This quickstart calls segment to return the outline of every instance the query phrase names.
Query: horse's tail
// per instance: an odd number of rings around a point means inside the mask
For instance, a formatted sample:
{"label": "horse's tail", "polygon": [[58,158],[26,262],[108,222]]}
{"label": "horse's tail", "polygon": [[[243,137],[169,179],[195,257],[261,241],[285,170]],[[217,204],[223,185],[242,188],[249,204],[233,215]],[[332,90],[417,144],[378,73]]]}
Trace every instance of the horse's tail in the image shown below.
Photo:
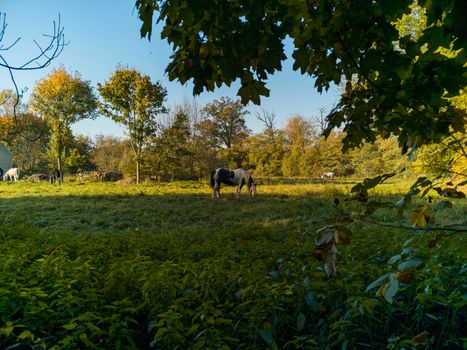
{"label": "horse's tail", "polygon": [[212,170],[210,174],[210,187],[213,188],[214,188],[215,184],[215,181],[214,177],[216,170]]}

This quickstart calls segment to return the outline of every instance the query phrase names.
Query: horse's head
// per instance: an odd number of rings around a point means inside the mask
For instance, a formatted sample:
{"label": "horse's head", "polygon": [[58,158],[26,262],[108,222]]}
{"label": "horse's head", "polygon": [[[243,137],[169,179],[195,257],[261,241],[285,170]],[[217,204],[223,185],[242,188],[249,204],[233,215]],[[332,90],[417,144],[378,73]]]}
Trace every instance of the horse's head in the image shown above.
{"label": "horse's head", "polygon": [[248,190],[251,196],[254,197],[256,194],[256,186],[251,176],[250,176],[247,184]]}

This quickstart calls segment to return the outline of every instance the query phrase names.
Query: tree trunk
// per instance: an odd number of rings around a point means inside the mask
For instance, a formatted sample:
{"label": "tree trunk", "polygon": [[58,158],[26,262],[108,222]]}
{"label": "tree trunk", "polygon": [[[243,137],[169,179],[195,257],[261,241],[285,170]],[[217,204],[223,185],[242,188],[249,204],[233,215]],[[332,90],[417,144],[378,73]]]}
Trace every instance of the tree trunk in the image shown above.
{"label": "tree trunk", "polygon": [[57,161],[58,161],[57,164],[60,175],[60,178],[62,184],[63,182],[63,178],[62,163],[61,154],[59,154]]}
{"label": "tree trunk", "polygon": [[136,162],[136,184],[139,184],[140,180],[140,171],[139,166],[140,168],[139,159],[137,159]]}

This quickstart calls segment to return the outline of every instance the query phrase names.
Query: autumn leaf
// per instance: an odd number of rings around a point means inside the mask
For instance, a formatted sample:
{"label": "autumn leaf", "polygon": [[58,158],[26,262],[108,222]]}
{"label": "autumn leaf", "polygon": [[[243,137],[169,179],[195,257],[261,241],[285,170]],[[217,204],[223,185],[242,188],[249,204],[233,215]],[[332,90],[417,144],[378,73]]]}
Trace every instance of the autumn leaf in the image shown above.
{"label": "autumn leaf", "polygon": [[426,344],[429,339],[430,335],[427,331],[425,331],[413,337],[411,340],[412,345],[417,346]]}
{"label": "autumn leaf", "polygon": [[421,205],[414,209],[414,210],[411,214],[411,219],[415,227],[423,228],[434,221],[433,219],[432,212],[430,207],[426,205]]}
{"label": "autumn leaf", "polygon": [[317,230],[316,232],[318,235],[318,237],[315,242],[317,247],[324,247],[328,245],[333,244],[335,243],[334,238],[335,233],[337,228],[333,225],[327,225]]}
{"label": "autumn leaf", "polygon": [[346,245],[350,243],[351,239],[350,240],[351,232],[346,226],[341,225],[337,225],[336,228],[334,238],[335,243],[338,244]]}
{"label": "autumn leaf", "polygon": [[403,283],[407,283],[411,281],[413,277],[413,273],[411,271],[407,270],[403,270],[399,272],[398,271],[397,277],[398,281]]}

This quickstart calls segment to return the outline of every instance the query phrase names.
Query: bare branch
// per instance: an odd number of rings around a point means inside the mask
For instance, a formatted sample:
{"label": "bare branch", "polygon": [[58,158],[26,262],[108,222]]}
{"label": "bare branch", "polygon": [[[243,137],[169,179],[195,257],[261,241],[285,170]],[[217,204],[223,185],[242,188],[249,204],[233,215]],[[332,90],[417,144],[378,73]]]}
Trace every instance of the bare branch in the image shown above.
{"label": "bare branch", "polygon": [[438,231],[461,232],[467,232],[467,227],[454,227],[459,226],[466,223],[460,224],[454,224],[447,226],[434,227],[429,227],[421,228],[413,226],[408,226],[392,224],[368,219],[357,218],[352,216],[347,216],[357,222],[367,223],[368,224],[390,228],[406,230],[415,231]]}
{"label": "bare branch", "polygon": [[[31,139],[28,137],[23,135],[20,130],[17,113],[17,108],[24,93],[28,89],[23,89],[19,90],[14,76],[13,71],[25,71],[42,69],[50,65],[51,61],[60,55],[64,48],[67,44],[64,37],[64,29],[61,25],[60,14],[58,17],[58,25],[54,20],[52,35],[43,35],[49,38],[49,41],[47,45],[43,47],[35,39],[34,42],[39,49],[39,53],[29,60],[21,64],[17,65],[10,64],[4,56],[0,54],[0,66],[7,70],[14,87],[16,95],[16,100],[13,109],[13,113],[16,126],[14,133],[16,133],[24,139],[32,141],[37,140],[42,135],[42,131],[37,137]],[[7,27],[6,20],[6,14],[0,14],[1,27],[0,34],[0,42],[2,41]],[[5,47],[1,44],[0,51],[6,51],[10,49],[19,42],[20,38],[17,38],[12,44]]]}
{"label": "bare branch", "polygon": [[276,124],[276,115],[274,112],[270,112],[264,109],[262,109],[261,113],[257,112],[256,113],[255,115],[257,119],[263,123],[265,127],[267,132],[273,141],[275,140]]}

